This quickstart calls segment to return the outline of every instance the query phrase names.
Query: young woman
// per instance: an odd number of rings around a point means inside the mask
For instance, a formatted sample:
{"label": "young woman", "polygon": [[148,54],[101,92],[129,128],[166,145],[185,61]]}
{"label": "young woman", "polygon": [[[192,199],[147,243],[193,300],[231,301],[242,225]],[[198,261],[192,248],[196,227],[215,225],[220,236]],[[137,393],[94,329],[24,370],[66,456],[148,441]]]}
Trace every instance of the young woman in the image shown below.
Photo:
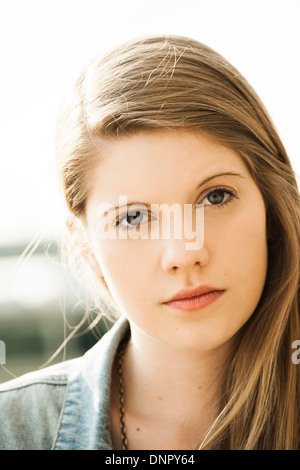
{"label": "young woman", "polygon": [[[195,40],[176,36],[144,37],[127,43],[98,60],[93,61],[79,78],[61,111],[57,135],[57,159],[61,188],[70,213],[67,223],[71,238],[71,245],[93,277],[95,307],[111,306],[119,317],[110,331],[83,357],[31,373],[2,385],[0,395],[1,407],[0,448],[68,449],[299,449],[299,367],[292,361],[293,341],[300,339],[299,318],[299,194],[294,173],[285,150],[265,109],[255,93],[239,72],[217,53]],[[162,232],[162,220],[168,220],[170,230],[165,237]],[[202,236],[191,246],[191,233]]]}

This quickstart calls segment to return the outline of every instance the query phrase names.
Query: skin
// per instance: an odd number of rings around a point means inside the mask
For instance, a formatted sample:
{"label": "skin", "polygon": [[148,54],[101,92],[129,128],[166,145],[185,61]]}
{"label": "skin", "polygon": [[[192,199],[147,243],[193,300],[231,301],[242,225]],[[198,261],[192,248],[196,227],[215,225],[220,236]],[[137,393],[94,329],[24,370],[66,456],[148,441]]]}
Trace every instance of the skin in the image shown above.
{"label": "skin", "polygon": [[[254,312],[262,293],[267,271],[267,243],[265,205],[261,194],[242,159],[233,151],[200,134],[189,131],[160,131],[156,132],[141,132],[133,136],[107,142],[94,174],[94,184],[87,203],[87,232],[91,247],[91,255],[85,259],[97,275],[103,277],[114,300],[131,324],[131,339],[124,357],[125,406],[128,441],[131,449],[194,449],[219,412],[217,401],[220,397],[222,382],[237,333]],[[204,245],[198,250],[186,250],[186,237],[163,239],[112,239],[98,240],[96,208],[103,202],[118,205],[119,195],[126,195],[129,201],[153,204],[204,204]],[[207,284],[226,291],[219,299],[205,308],[186,312],[162,304],[182,289],[194,287]],[[115,448],[120,447],[116,375],[114,370],[111,403],[112,436]],[[198,184],[207,177],[224,172],[233,172],[242,176],[223,175],[212,179],[197,189]],[[212,192],[218,185],[225,189],[217,194],[218,204],[213,204]],[[228,204],[223,204],[231,198],[226,189],[233,191],[235,195]],[[126,208],[121,208],[117,215],[126,213]]]}

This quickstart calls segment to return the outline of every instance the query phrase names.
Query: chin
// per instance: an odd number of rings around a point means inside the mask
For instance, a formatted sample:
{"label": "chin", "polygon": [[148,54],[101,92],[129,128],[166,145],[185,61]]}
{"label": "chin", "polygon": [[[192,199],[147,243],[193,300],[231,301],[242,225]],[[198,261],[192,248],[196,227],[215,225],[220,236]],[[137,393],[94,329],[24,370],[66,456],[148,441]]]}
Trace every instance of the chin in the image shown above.
{"label": "chin", "polygon": [[164,342],[172,346],[176,349],[198,352],[207,352],[215,350],[222,347],[226,347],[230,344],[230,340],[234,337],[234,333],[230,334],[227,332],[217,331],[217,335],[215,331],[205,332],[197,330],[198,329],[194,327],[192,332],[182,331],[186,329],[179,328],[174,335],[168,337]]}

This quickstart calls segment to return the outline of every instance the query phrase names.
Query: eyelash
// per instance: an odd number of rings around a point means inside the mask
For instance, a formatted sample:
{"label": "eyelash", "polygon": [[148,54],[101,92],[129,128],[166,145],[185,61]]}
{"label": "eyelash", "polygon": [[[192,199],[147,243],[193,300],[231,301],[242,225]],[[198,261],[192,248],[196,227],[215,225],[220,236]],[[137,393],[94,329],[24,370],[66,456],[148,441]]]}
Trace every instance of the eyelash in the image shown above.
{"label": "eyelash", "polygon": [[[215,209],[221,209],[228,204],[232,202],[236,199],[238,199],[238,197],[235,191],[229,189],[221,186],[219,186],[211,190],[205,195],[203,199],[207,198],[210,195],[216,192],[222,192],[230,195],[230,196],[226,201],[219,204],[213,205],[215,204],[209,204],[207,205]],[[113,223],[113,227],[115,228],[119,226],[121,227],[120,222],[121,221],[128,216],[129,212],[126,212],[117,218],[115,222]],[[128,226],[122,226],[123,231],[124,230],[129,229],[130,231],[130,225],[126,225]],[[140,214],[144,215],[146,214],[140,211],[139,210]],[[132,227],[132,228],[137,227],[141,224],[133,226]]]}
{"label": "eyelash", "polygon": [[217,192],[221,192],[229,194],[230,196],[226,201],[216,205],[212,204],[209,204],[209,206],[215,209],[221,209],[228,204],[232,202],[236,199],[238,199],[237,193],[234,191],[230,189],[220,186],[218,186],[211,190],[206,194],[204,198],[206,198],[211,194]]}
{"label": "eyelash", "polygon": [[[131,225],[124,226],[121,226],[120,223],[122,220],[127,218],[129,214],[129,216],[130,216],[129,212],[126,212],[116,219],[117,220],[113,223],[113,227],[115,228],[119,226],[122,227],[122,230],[127,230],[129,229],[138,227],[140,224],[138,225],[129,226]],[[136,212],[139,212],[140,215],[145,215],[145,213],[137,210]],[[134,216],[136,216],[136,214],[131,214]]]}

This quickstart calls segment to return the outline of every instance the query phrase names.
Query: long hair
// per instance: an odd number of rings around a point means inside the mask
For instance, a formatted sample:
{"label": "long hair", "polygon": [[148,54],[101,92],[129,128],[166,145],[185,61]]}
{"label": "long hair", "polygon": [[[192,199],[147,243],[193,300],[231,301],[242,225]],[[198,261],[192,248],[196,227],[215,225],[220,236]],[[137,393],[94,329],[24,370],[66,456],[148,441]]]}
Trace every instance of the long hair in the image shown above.
{"label": "long hair", "polygon": [[69,210],[85,227],[86,205],[92,182],[93,169],[101,157],[101,143],[118,137],[133,135],[141,131],[188,129],[202,132],[237,152],[246,164],[264,199],[266,210],[268,245],[268,267],[265,285],[258,305],[250,318],[240,331],[237,348],[228,370],[220,407],[220,415],[199,447],[203,449],[298,449],[300,440],[299,427],[299,369],[292,361],[292,342],[300,338],[299,315],[299,270],[300,202],[296,178],[289,159],[273,123],[258,96],[240,73],[219,54],[195,40],[178,36],[142,37],[126,43],[101,58],[91,62],[77,80],[72,91],[62,107],[57,128],[56,150],[58,171],[62,192]]}

